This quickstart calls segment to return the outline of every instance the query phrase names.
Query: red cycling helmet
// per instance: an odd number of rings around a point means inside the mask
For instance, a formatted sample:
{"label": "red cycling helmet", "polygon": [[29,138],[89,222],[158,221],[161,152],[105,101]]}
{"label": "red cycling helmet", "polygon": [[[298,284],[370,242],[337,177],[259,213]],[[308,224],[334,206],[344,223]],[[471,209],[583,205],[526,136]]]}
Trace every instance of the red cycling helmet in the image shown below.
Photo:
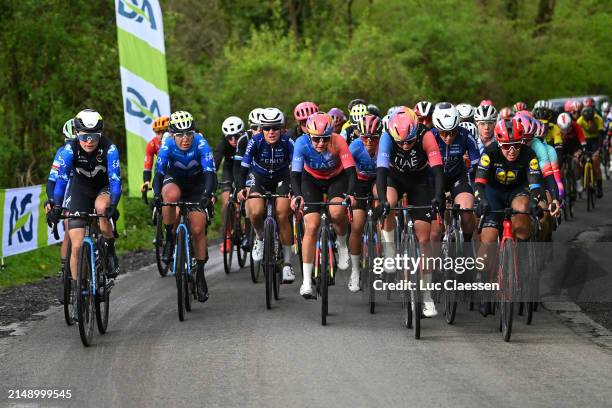
{"label": "red cycling helmet", "polygon": [[594,107],[595,103],[593,98],[589,97],[587,97],[584,102],[584,107]]}
{"label": "red cycling helmet", "polygon": [[324,112],[316,112],[309,116],[307,120],[306,126],[308,134],[314,136],[331,136],[333,129],[333,121],[330,115]]}
{"label": "red cycling helmet", "polygon": [[564,112],[566,112],[568,113],[572,111],[573,101],[571,100],[567,100],[564,104]]}
{"label": "red cycling helmet", "polygon": [[495,127],[494,132],[498,144],[511,143],[516,143],[521,142],[524,138],[524,131],[522,125],[515,119],[510,120],[502,120],[498,121]]}
{"label": "red cycling helmet", "polygon": [[513,106],[513,110],[515,113],[520,111],[524,111],[527,110],[527,105],[525,102],[519,101],[520,102],[516,102]]}
{"label": "red cycling helmet", "polygon": [[509,120],[512,118],[513,112],[512,114],[512,109],[509,107],[503,107],[499,112],[500,119],[505,120]]}
{"label": "red cycling helmet", "polygon": [[480,102],[479,106],[493,106],[493,104],[492,100],[486,99],[485,99]]}
{"label": "red cycling helmet", "polygon": [[382,129],[382,124],[381,120],[378,116],[370,114],[366,114],[359,122],[359,134],[362,136],[368,136],[373,135],[380,136]]}
{"label": "red cycling helmet", "polygon": [[574,102],[573,108],[575,108],[572,110],[577,110],[578,112],[582,111],[582,110],[584,106],[582,102],[578,100]]}
{"label": "red cycling helmet", "polygon": [[296,121],[302,121],[307,120],[309,116],[319,111],[318,106],[314,102],[310,102],[306,101],[307,102],[302,102],[297,105],[294,110],[294,117]]}
{"label": "red cycling helmet", "polygon": [[516,125],[522,127],[522,132],[526,140],[530,140],[535,134],[537,127],[537,125],[531,115],[528,111],[519,111],[513,118],[513,128],[516,121]]}
{"label": "red cycling helmet", "polygon": [[404,113],[400,112],[395,113],[390,120],[388,126],[388,132],[395,141],[402,142],[416,140],[418,124],[416,115],[413,110],[408,109],[408,112]]}

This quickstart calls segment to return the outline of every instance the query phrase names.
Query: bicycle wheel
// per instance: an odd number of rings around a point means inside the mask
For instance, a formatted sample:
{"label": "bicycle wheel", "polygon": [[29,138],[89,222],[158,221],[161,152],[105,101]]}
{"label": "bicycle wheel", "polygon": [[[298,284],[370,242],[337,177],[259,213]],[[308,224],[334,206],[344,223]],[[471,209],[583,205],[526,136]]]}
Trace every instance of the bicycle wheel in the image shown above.
{"label": "bicycle wheel", "polygon": [[[107,330],[109,317],[109,305],[110,289],[108,286],[108,280],[106,274],[105,266],[97,274],[97,292],[95,298],[95,307],[97,327],[100,334],[105,334]],[[106,264],[106,252],[104,249],[104,257],[100,260],[104,266]],[[102,254],[102,249],[98,252]]]}
{"label": "bicycle wheel", "polygon": [[235,217],[234,245],[236,246],[237,258],[240,268],[244,268],[246,265],[246,260],[248,255],[248,251],[243,247],[243,241],[248,235],[248,227],[246,218],[243,223],[243,220],[239,210],[237,211]]}
{"label": "bicycle wheel", "polygon": [[320,282],[321,308],[321,321],[322,325],[326,325],[327,322],[328,306],[329,264],[330,260],[329,254],[329,250],[331,243],[327,240],[329,240],[327,228],[321,228],[319,244],[320,244],[319,272]]}
{"label": "bicycle wheel", "polygon": [[610,180],[610,156],[608,147],[605,142],[600,150],[602,158],[602,164],[604,167],[604,172],[606,179],[606,180]]}
{"label": "bicycle wheel", "polygon": [[271,299],[273,295],[273,281],[275,273],[274,246],[274,235],[273,224],[270,220],[266,219],[264,226],[264,256],[262,262],[264,272],[265,282],[266,305],[267,309],[271,309]]}
{"label": "bicycle wheel", "polygon": [[500,314],[500,325],[503,338],[505,342],[509,341],[511,336],[513,319],[514,293],[516,282],[516,257],[514,243],[510,240],[506,240],[500,254],[499,259],[498,281],[500,284],[499,302]]}
{"label": "bicycle wheel", "polygon": [[175,266],[175,274],[177,290],[177,304],[179,321],[184,321],[185,315],[185,301],[184,297],[185,295],[184,286],[186,263],[185,233],[183,228],[178,228],[176,239]]}
{"label": "bicycle wheel", "polygon": [[93,255],[90,242],[84,241],[81,246],[79,257],[77,279],[78,291],[76,300],[79,331],[82,343],[86,346],[90,346],[93,335],[94,325],[95,303],[94,296],[92,292],[92,272],[91,268]]}
{"label": "bicycle wheel", "polygon": [[[444,290],[445,320],[447,324],[453,324],[456,316],[457,304],[457,294],[455,290]],[[455,259],[459,258],[459,246],[460,244],[458,235],[458,231],[453,231],[449,234],[446,248],[447,253],[443,253],[443,259],[449,257]],[[453,269],[448,268],[444,268],[444,280],[452,280]]]}
{"label": "bicycle wheel", "polygon": [[253,283],[258,283],[260,277],[261,269],[261,262],[254,262],[252,255],[252,250],[253,244],[255,240],[255,232],[253,226],[249,223],[249,247],[251,248],[251,252],[249,252],[250,262],[250,266],[251,278]]}
{"label": "bicycle wheel", "polygon": [[[413,289],[411,292],[411,304],[413,323],[414,339],[420,339],[421,330],[420,323],[422,316],[422,310],[423,306],[420,285],[420,270],[418,269],[410,274],[410,280],[413,284]],[[418,253],[414,236],[410,233],[409,244],[408,242],[409,252],[411,257],[418,257]]]}
{"label": "bicycle wheel", "polygon": [[155,247],[156,261],[159,274],[163,277],[167,276],[169,265],[163,262],[162,257],[164,242],[164,226],[162,216],[158,213],[156,216],[156,224]]}
{"label": "bicycle wheel", "polygon": [[584,173],[584,189],[586,194],[587,202],[587,212],[591,211],[594,207],[594,196],[593,179],[593,175],[592,166],[589,161],[585,166]]}
{"label": "bicycle wheel", "polygon": [[367,261],[365,271],[366,278],[364,283],[367,287],[370,314],[375,314],[375,297],[374,281],[376,277],[374,273],[374,260],[378,255],[376,252],[376,239],[375,230],[376,226],[372,219],[369,219],[367,226]]}
{"label": "bicycle wheel", "polygon": [[295,240],[296,254],[298,255],[300,272],[302,279],[303,277],[303,268],[302,245],[303,233],[304,229],[303,220],[300,216],[299,220],[294,214],[293,219],[295,231]]}
{"label": "bicycle wheel", "polygon": [[274,263],[272,268],[273,276],[273,289],[274,299],[278,301],[279,299],[280,285],[282,281],[282,268],[280,267],[282,260],[282,250],[280,247],[280,239],[275,227],[273,245],[272,259]]}
{"label": "bicycle wheel", "polygon": [[69,245],[66,259],[67,260],[62,270],[63,301],[63,305],[64,315],[66,323],[70,326],[74,324],[75,322],[73,318],[74,314],[73,313],[75,305],[74,304],[75,299],[71,299],[71,274],[70,265],[71,249]]}
{"label": "bicycle wheel", "polygon": [[226,204],[225,210],[223,228],[223,253],[224,269],[226,274],[229,274],[231,270],[231,266],[233,258],[234,246],[234,228],[235,214],[234,216],[235,209],[234,205],[231,201]]}

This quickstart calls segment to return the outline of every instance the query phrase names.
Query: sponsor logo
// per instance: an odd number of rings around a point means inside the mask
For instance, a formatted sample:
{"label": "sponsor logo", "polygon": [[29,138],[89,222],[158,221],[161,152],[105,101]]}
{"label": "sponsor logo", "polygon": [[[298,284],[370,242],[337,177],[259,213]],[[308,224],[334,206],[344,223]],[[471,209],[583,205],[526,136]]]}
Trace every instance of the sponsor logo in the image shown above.
{"label": "sponsor logo", "polygon": [[155,118],[161,116],[161,115],[157,100],[153,100],[149,105],[144,97],[139,92],[133,88],[128,86],[127,88],[126,105],[126,109],[127,113],[138,118],[142,118],[147,125],[151,124]]}
{"label": "sponsor logo", "polygon": [[531,160],[529,165],[532,170],[537,170],[539,169],[539,165],[537,159],[533,158]]}
{"label": "sponsor logo", "polygon": [[13,241],[15,234],[19,244],[26,242],[31,242],[33,238],[33,217],[31,212],[32,210],[32,194],[30,193],[22,196],[18,203],[18,197],[13,198],[10,205],[9,227],[8,242],[8,246],[13,245]]}
{"label": "sponsor logo", "polygon": [[490,164],[490,159],[488,155],[487,154],[483,154],[480,160],[480,165],[484,167],[488,167]]}
{"label": "sponsor logo", "polygon": [[157,30],[157,26],[152,6],[148,0],[119,0],[118,13],[124,17],[135,21],[138,23],[145,23],[149,25],[152,30]]}
{"label": "sponsor logo", "polygon": [[507,171],[507,172],[501,169],[497,169],[496,173],[496,177],[499,182],[503,184],[509,184],[513,183],[516,179],[516,177],[517,177],[515,172],[511,170]]}

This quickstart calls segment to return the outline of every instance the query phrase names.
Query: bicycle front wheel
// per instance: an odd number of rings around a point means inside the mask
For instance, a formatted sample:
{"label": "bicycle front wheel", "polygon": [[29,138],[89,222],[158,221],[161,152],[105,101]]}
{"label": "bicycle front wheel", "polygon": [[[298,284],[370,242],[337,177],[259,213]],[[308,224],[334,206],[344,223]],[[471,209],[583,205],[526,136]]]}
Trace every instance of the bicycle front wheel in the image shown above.
{"label": "bicycle front wheel", "polygon": [[231,266],[233,258],[234,244],[234,230],[235,210],[233,202],[228,202],[225,208],[224,220],[223,229],[223,251],[224,269],[226,274],[229,274],[231,270]]}
{"label": "bicycle front wheel", "polygon": [[70,326],[74,324],[75,322],[73,318],[74,317],[73,312],[75,305],[74,306],[75,299],[71,299],[71,272],[70,267],[71,249],[69,245],[66,259],[67,260],[62,270],[63,299],[63,305],[64,315],[66,323]]}
{"label": "bicycle front wheel", "polygon": [[249,253],[250,261],[250,266],[251,278],[253,283],[258,283],[260,275],[261,269],[261,262],[255,262],[252,256],[252,248],[255,241],[255,234],[254,227],[249,223],[249,247],[251,250]]}
{"label": "bicycle front wheel", "polygon": [[587,202],[587,211],[591,211],[594,207],[595,192],[594,185],[593,169],[592,164],[588,163],[585,165],[584,176],[584,189],[586,194]]}
{"label": "bicycle front wheel", "polygon": [[163,219],[160,212],[156,216],[156,224],[155,247],[156,261],[158,269],[160,276],[164,277],[168,274],[169,265],[162,261],[162,255],[164,243],[164,228]]}
{"label": "bicycle front wheel", "polygon": [[87,242],[83,242],[80,249],[77,278],[77,284],[78,288],[76,301],[77,303],[77,311],[79,331],[82,343],[86,346],[90,345],[93,338],[95,305],[94,295],[92,292],[92,261],[93,257],[91,245]]}
{"label": "bicycle front wheel", "polygon": [[248,236],[249,229],[248,228],[248,222],[246,219],[243,221],[239,211],[236,214],[236,225],[234,235],[234,240],[236,247],[237,257],[240,268],[244,268],[246,265],[246,260],[248,255],[248,251],[243,247],[243,242]]}
{"label": "bicycle front wheel", "polygon": [[273,223],[266,219],[264,227],[264,252],[263,263],[266,291],[266,305],[267,309],[271,309],[271,299],[273,295],[273,285],[274,276],[276,273],[275,268],[274,249],[274,236]]}
{"label": "bicycle front wheel", "polygon": [[[107,330],[109,317],[109,301],[110,295],[106,273],[105,272],[97,276],[97,292],[95,298],[95,307],[97,327],[100,334],[105,334]],[[106,265],[106,260],[103,258],[102,262]]]}
{"label": "bicycle front wheel", "polygon": [[329,277],[329,263],[331,260],[329,256],[329,245],[332,244],[328,242],[329,238],[327,228],[321,228],[320,243],[320,257],[319,267],[321,306],[321,323],[325,326],[327,322],[328,308],[328,299]]}
{"label": "bicycle front wheel", "polygon": [[184,300],[185,292],[184,288],[185,282],[186,255],[185,240],[185,233],[183,228],[179,228],[177,233],[176,240],[175,269],[175,274],[177,290],[177,299],[178,315],[179,321],[184,321],[185,315],[185,298]]}
{"label": "bicycle front wheel", "polygon": [[500,326],[503,338],[505,342],[509,342],[512,332],[513,314],[515,289],[516,285],[516,256],[514,244],[511,240],[506,240],[499,256],[499,262],[498,281],[500,285],[499,299],[500,305]]}

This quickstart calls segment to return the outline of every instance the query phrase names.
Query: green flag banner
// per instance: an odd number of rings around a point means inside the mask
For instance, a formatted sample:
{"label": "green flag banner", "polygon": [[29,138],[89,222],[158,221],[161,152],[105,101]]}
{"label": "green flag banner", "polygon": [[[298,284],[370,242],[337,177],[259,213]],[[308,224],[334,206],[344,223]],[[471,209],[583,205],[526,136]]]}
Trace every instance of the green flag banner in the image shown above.
{"label": "green flag banner", "polygon": [[170,114],[170,106],[167,79],[164,38],[161,9],[158,0],[116,0],[116,16],[125,126],[126,130],[129,196],[140,196],[139,188],[142,181],[142,173],[146,143],[154,136],[151,124],[156,117]]}

